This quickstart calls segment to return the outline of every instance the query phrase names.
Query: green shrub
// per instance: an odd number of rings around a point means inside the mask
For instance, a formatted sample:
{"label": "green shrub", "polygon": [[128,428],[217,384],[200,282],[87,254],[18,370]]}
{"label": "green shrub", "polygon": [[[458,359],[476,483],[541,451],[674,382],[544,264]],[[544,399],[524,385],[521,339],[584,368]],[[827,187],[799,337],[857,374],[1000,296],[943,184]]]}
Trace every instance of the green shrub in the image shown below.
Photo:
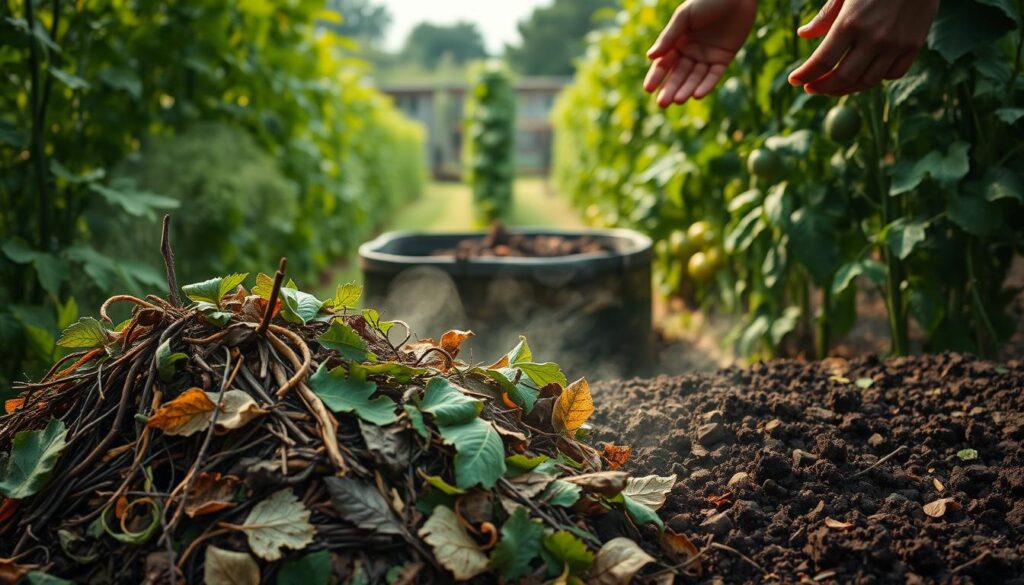
{"label": "green shrub", "polygon": [[[771,355],[788,339],[822,354],[856,322],[858,280],[876,285],[886,302],[893,352],[906,353],[908,324],[912,318],[925,336],[927,350],[948,348],[993,353],[1016,325],[1005,315],[1011,292],[1002,288],[1010,258],[1022,247],[1024,190],[1022,136],[1021,26],[1024,22],[1017,3],[965,0],[944,0],[924,51],[906,78],[838,103],[824,97],[807,95],[787,83],[787,74],[806,59],[814,45],[796,37],[796,25],[809,19],[820,3],[780,1],[763,2],[753,34],[718,88],[707,98],[662,112],[641,88],[648,64],[644,54],[678,4],[677,0],[626,0],[616,28],[595,33],[575,80],[558,102],[556,117],[556,180],[595,223],[635,227],[657,238],[664,292],[680,292],[712,309],[735,312],[740,317],[728,340],[744,355]],[[707,222],[711,236],[692,243],[685,233],[696,222]]]}
{"label": "green shrub", "polygon": [[515,95],[510,74],[504,65],[490,61],[476,70],[467,99],[465,110],[466,117],[463,150],[466,179],[472,189],[477,213],[481,220],[488,221],[507,218],[513,204],[513,185],[515,174]]}

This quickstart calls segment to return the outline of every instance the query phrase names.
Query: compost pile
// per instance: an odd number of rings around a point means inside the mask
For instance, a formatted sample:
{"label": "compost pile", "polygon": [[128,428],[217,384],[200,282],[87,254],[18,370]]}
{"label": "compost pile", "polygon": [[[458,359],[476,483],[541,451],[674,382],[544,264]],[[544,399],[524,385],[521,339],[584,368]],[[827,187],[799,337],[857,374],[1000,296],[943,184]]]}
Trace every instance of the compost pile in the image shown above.
{"label": "compost pile", "polygon": [[494,222],[482,238],[473,238],[461,240],[454,249],[445,249],[434,251],[433,256],[453,256],[462,260],[481,257],[523,257],[544,258],[608,252],[612,251],[600,242],[587,236],[569,238],[556,235],[535,235],[517,234],[510,232],[499,222]]}
{"label": "compost pile", "polygon": [[[699,572],[699,551],[685,536],[666,531],[655,510],[662,505],[676,477],[631,477],[617,469],[629,458],[629,449],[605,443],[598,449],[584,441],[593,404],[586,380],[569,383],[558,365],[535,360],[525,339],[490,366],[459,362],[459,346],[472,332],[449,331],[438,339],[413,340],[401,321],[383,321],[374,310],[354,311],[360,288],[346,284],[325,302],[284,281],[284,261],[274,278],[260,274],[250,291],[243,286],[247,275],[236,274],[182,287],[189,300],[117,295],[100,308],[102,320],[83,318],[64,332],[59,345],[74,349],[37,382],[23,383],[0,422],[0,583],[28,582],[209,583],[323,583],[540,582],[622,584],[633,581],[670,583],[676,574]],[[107,309],[126,302],[133,309],[128,320],[112,328]]]}

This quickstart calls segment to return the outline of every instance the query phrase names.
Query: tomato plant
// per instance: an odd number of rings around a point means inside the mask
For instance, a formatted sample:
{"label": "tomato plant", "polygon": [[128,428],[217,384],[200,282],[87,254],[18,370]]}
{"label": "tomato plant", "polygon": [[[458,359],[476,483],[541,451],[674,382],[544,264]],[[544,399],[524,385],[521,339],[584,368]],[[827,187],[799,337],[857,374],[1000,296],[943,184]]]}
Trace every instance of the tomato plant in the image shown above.
{"label": "tomato plant", "polygon": [[[636,228],[672,245],[658,245],[663,291],[693,291],[705,307],[737,314],[737,325],[727,339],[743,355],[773,355],[789,336],[821,355],[856,323],[858,296],[874,288],[885,298],[893,354],[909,351],[908,324],[915,321],[927,349],[958,349],[994,354],[1015,324],[1003,316],[1013,293],[1002,286],[1012,255],[1021,253],[1024,230],[1024,169],[1021,61],[1023,20],[1019,3],[996,0],[945,0],[917,63],[904,79],[841,101],[807,94],[787,84],[787,74],[808,57],[814,45],[798,38],[794,30],[821,6],[802,0],[763,2],[753,34],[716,90],[705,99],[662,111],[641,88],[648,64],[644,54],[679,2],[626,0],[614,24],[594,35],[574,81],[556,105],[555,179],[592,220]],[[690,275],[708,278],[707,255],[681,254],[683,237],[675,235],[696,222],[707,222],[721,236],[722,268],[696,288]]]}
{"label": "tomato plant", "polygon": [[494,62],[489,62],[479,67],[467,98],[465,144],[464,148],[466,179],[473,191],[474,202],[480,219],[487,222],[507,217],[513,203],[513,184],[515,173],[515,96],[510,74],[504,66]]}

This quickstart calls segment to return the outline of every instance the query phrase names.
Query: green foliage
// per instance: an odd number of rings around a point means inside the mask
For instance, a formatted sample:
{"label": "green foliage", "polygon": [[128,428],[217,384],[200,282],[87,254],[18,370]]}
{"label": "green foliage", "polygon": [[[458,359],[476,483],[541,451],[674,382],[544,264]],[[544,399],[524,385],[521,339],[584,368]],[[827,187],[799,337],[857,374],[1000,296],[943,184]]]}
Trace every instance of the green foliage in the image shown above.
{"label": "green foliage", "polygon": [[465,178],[472,189],[477,213],[480,219],[486,222],[507,218],[513,203],[516,103],[511,76],[503,66],[496,62],[489,62],[480,66],[474,73],[465,108],[464,158]]}
{"label": "green foliage", "polygon": [[348,365],[348,372],[341,366],[328,370],[327,365],[322,365],[309,380],[310,388],[333,412],[353,413],[365,421],[378,425],[390,424],[396,421],[395,402],[387,396],[373,396],[377,391],[377,384],[371,380],[368,380],[366,371],[354,362]]}
{"label": "green foliage", "polygon": [[575,60],[584,54],[586,35],[597,26],[601,13],[618,5],[618,0],[555,0],[551,4],[536,8],[527,19],[517,24],[521,39],[519,43],[506,49],[506,56],[515,71],[523,75],[546,76],[571,76],[575,70]]}
{"label": "green foliage", "polygon": [[46,485],[65,446],[66,427],[59,419],[52,419],[44,429],[36,431],[23,431],[16,434],[12,443],[12,452],[0,460],[0,493],[10,498],[20,499],[32,496]]}
{"label": "green foliage", "polygon": [[523,577],[531,572],[530,565],[539,554],[544,530],[543,526],[539,521],[531,520],[525,508],[517,508],[501,528],[501,538],[490,555],[490,566],[501,574],[507,580],[514,581]]}
{"label": "green foliage", "polygon": [[[615,28],[596,32],[575,79],[556,107],[555,176],[563,192],[570,194],[592,223],[633,227],[656,238],[661,290],[739,317],[726,341],[744,355],[769,356],[785,350],[823,353],[856,323],[857,297],[865,286],[877,286],[886,300],[893,353],[907,352],[909,321],[914,319],[925,337],[925,350],[958,349],[992,354],[1013,330],[1003,284],[1011,257],[1022,250],[1024,227],[1019,105],[1024,87],[1021,70],[1022,17],[1017,2],[954,0],[943,2],[926,47],[907,76],[884,87],[841,100],[809,95],[787,83],[787,74],[808,57],[815,45],[796,37],[796,23],[806,22],[820,6],[806,2],[762,2],[755,30],[716,90],[706,98],[662,111],[641,88],[648,65],[645,53],[679,2],[626,0]],[[712,237],[697,243],[685,234],[687,226],[707,222]]]}
{"label": "green foliage", "polygon": [[425,179],[421,129],[408,121],[366,81],[366,64],[352,56],[352,42],[318,25],[336,21],[338,14],[324,10],[324,0],[298,0],[290,3],[196,1],[187,4],[100,0],[83,3],[14,1],[0,20],[0,78],[0,251],[0,338],[6,351],[0,357],[0,388],[15,375],[35,374],[62,351],[54,344],[71,296],[92,304],[113,288],[132,293],[164,290],[166,281],[158,262],[159,216],[173,212],[172,240],[177,256],[180,282],[231,269],[266,270],[287,253],[290,273],[306,281],[364,240],[383,217],[420,192]]}
{"label": "green foliage", "polygon": [[402,52],[405,59],[416,62],[428,69],[434,69],[447,58],[459,65],[487,57],[482,35],[474,23],[460,22],[449,25],[440,25],[422,21],[410,32]]}

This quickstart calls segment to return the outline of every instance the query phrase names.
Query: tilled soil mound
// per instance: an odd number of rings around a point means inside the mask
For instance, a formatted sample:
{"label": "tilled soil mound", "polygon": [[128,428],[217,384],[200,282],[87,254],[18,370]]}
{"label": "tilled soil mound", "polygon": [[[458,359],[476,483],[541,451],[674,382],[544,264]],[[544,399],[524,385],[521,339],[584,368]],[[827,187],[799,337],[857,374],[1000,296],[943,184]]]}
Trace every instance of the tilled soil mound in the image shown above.
{"label": "tilled soil mound", "polygon": [[[640,474],[670,470],[680,477],[661,512],[674,530],[730,547],[709,547],[702,556],[703,576],[691,582],[721,583],[796,582],[877,584],[882,583],[1024,584],[1024,362],[1002,365],[953,354],[880,361],[876,358],[810,363],[783,361],[723,370],[715,374],[603,383],[593,390],[603,407],[595,417],[596,439],[632,445],[634,454],[626,469]],[[947,497],[946,507],[929,504]]]}

